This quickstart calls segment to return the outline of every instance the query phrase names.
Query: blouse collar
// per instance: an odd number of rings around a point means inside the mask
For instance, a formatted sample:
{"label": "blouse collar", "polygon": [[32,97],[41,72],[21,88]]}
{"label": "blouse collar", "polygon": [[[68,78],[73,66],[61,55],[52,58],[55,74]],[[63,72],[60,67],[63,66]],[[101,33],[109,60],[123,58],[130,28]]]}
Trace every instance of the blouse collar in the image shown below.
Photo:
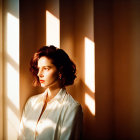
{"label": "blouse collar", "polygon": [[[53,96],[55,97],[51,99],[48,103],[53,103],[51,102],[58,101],[59,103],[63,103],[62,102],[64,98],[67,93],[66,94],[66,89],[65,88],[61,88],[57,94],[55,95],[57,96]],[[46,95],[46,91],[45,93],[44,91],[43,96],[42,95],[39,99],[41,102],[42,98],[43,100]]]}
{"label": "blouse collar", "polygon": [[65,88],[61,88],[54,98],[53,98],[47,103],[52,103],[54,101],[58,101],[60,104],[62,102],[66,94],[66,89]]}

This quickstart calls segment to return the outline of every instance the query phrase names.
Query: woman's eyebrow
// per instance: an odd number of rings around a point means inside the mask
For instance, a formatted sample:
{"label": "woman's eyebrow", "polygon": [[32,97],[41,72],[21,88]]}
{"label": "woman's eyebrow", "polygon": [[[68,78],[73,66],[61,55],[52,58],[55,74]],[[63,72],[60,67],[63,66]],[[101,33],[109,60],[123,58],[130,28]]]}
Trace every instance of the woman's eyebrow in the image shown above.
{"label": "woman's eyebrow", "polygon": [[51,68],[53,66],[48,65],[46,66],[42,66],[45,67]]}
{"label": "woman's eyebrow", "polygon": [[[53,66],[47,65],[42,67],[44,68],[45,67],[50,68]],[[36,67],[39,68],[41,67]]]}
{"label": "woman's eyebrow", "polygon": [[[52,66],[50,65],[46,65],[44,66],[40,66],[43,68],[52,68]],[[38,66],[37,66],[38,70],[40,67]]]}

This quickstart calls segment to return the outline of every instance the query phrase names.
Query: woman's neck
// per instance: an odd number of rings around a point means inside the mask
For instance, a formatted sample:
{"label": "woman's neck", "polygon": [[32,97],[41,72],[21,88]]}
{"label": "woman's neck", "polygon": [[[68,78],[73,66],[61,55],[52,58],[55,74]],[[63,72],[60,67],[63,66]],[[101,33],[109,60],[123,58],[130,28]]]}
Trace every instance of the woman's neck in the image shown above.
{"label": "woman's neck", "polygon": [[62,87],[60,86],[54,86],[52,87],[48,87],[45,91],[47,94],[48,101],[49,101],[55,97]]}
{"label": "woman's neck", "polygon": [[57,81],[53,83],[53,84],[46,88],[45,92],[46,92],[48,100],[49,101],[55,97],[58,92],[59,92],[62,87],[60,83],[60,82]]}
{"label": "woman's neck", "polygon": [[52,89],[48,88],[47,93],[48,91],[48,99],[49,101],[55,97],[60,90],[61,88],[59,86],[58,88]]}

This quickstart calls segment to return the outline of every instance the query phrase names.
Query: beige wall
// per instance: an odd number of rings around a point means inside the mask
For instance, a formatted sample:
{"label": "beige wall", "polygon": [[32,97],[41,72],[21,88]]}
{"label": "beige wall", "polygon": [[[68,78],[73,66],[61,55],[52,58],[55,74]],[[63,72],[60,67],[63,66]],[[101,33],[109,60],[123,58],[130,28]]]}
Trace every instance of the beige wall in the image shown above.
{"label": "beige wall", "polygon": [[96,107],[95,128],[95,133],[96,139],[112,139],[114,131],[113,118],[114,109],[113,88],[113,34],[112,15],[113,17],[112,8],[112,1],[110,0],[104,1],[100,1],[94,0],[94,24],[95,54],[95,95]]}
{"label": "beige wall", "polygon": [[[140,31],[139,24],[140,20],[139,15],[139,0],[130,0],[126,1],[120,0],[106,0],[108,1],[100,0],[79,0],[75,1],[69,0],[60,0],[60,2],[57,0],[50,1],[46,0],[38,2],[34,1],[21,0],[20,5],[20,79],[20,104],[22,109],[27,98],[32,95],[40,92],[40,89],[36,89],[31,86],[32,78],[28,68],[30,59],[34,52],[41,46],[46,44],[46,10],[47,10],[60,20],[60,47],[66,51],[75,62],[77,65],[77,78],[74,86],[68,87],[68,90],[76,100],[78,100],[82,105],[84,113],[84,138],[89,139],[140,139],[139,130],[140,125],[139,96],[139,79],[139,36]],[[95,93],[88,88],[85,83],[85,46],[84,38],[85,36],[95,43]],[[96,109],[95,116],[92,115],[85,102],[85,93],[88,93],[94,99],[95,97]]]}
{"label": "beige wall", "polygon": [[[98,103],[98,101],[105,103],[105,99],[108,103],[108,107],[104,104],[107,108],[104,111],[112,111],[108,114],[110,114],[111,125],[112,132],[110,132],[110,136],[114,139],[140,139],[139,129],[140,125],[139,95],[139,90],[140,90],[139,86],[140,82],[139,73],[139,48],[140,41],[139,43],[140,28],[139,24],[140,20],[139,13],[140,6],[140,2],[136,0],[130,0],[126,1],[120,0],[109,0],[105,2],[103,1],[98,1],[94,0],[95,16],[95,28],[96,59],[96,98],[99,90],[103,93],[96,99],[96,106],[101,107]],[[106,135],[108,130],[107,128],[105,135],[101,132],[102,137],[109,136]],[[101,118],[100,123],[102,122],[104,115],[99,114]],[[101,128],[96,132],[100,132],[102,130]],[[104,130],[108,126],[104,125]],[[100,109],[99,111],[103,113],[101,108]],[[106,80],[104,84],[103,83],[104,80]],[[98,81],[99,83],[99,89],[98,86]],[[100,99],[103,98],[103,100]]]}
{"label": "beige wall", "polygon": [[93,25],[94,27],[93,20],[93,1],[89,0],[84,1],[84,0],[73,1],[67,0],[69,1],[61,0],[60,3],[60,44],[61,48],[65,50],[75,62],[77,66],[77,78],[75,82],[74,86],[72,86],[68,87],[68,90],[74,98],[82,104],[84,115],[84,131],[83,129],[84,134],[84,138],[89,139],[93,138],[95,137],[95,133],[93,133],[93,132],[95,128],[95,117],[91,113],[87,107],[85,103],[85,93],[88,93],[90,97],[94,99],[94,93],[89,89],[85,83],[85,37],[86,37],[93,42],[94,42],[94,32]]}
{"label": "beige wall", "polygon": [[[30,60],[33,54],[37,49],[37,47],[41,46],[45,44],[45,23],[43,23],[45,18],[45,13],[41,12],[42,11],[40,10],[45,11],[44,8],[45,9],[42,3],[32,2],[34,1],[21,0],[20,3],[20,105],[21,111],[22,113],[22,109],[28,97],[36,93],[37,91],[32,88],[32,78],[31,74],[29,70]],[[41,23],[38,25],[39,21]],[[42,9],[40,8],[41,6],[42,8]],[[42,15],[39,15],[40,14]]]}
{"label": "beige wall", "polygon": [[133,72],[132,79],[132,87],[134,92],[131,94],[134,94],[133,98],[132,96],[133,104],[133,122],[134,120],[132,127],[134,128],[133,131],[133,136],[136,140],[140,139],[140,132],[139,134],[140,126],[140,110],[139,106],[140,102],[140,71],[140,40],[139,41],[140,33],[140,5],[140,1],[136,0],[138,1],[131,1],[132,9],[132,16],[131,14],[132,22],[132,48],[133,46],[132,55],[132,72]]}
{"label": "beige wall", "polygon": [[114,3],[114,98],[115,104],[114,108],[115,112],[114,117],[115,133],[115,137],[118,139],[136,139],[134,140],[140,139],[139,128],[140,130],[140,108],[139,110],[140,96],[139,94],[140,90],[139,86],[140,84],[140,76],[139,72],[140,68],[139,60],[140,44],[139,38],[140,32],[140,1],[135,0],[123,1],[118,1],[116,0]]}
{"label": "beige wall", "polygon": [[44,0],[40,1],[29,0],[31,1],[25,0],[21,0],[20,5],[20,103],[21,113],[27,99],[31,96],[35,94],[37,94],[43,91],[41,88],[35,88],[32,86],[32,82],[33,78],[29,70],[30,62],[31,58],[36,51],[41,47],[45,45],[46,45],[46,12],[47,10],[57,18],[59,19],[59,1],[57,0],[48,1]]}
{"label": "beige wall", "polygon": [[[94,120],[94,116],[92,116],[90,112],[87,108],[85,104],[85,95],[86,90],[89,91],[84,84],[85,75],[84,72],[85,67],[83,61],[85,61],[84,54],[85,45],[84,41],[84,37],[88,37],[90,40],[94,41],[93,31],[93,1],[90,0],[86,1],[78,1],[78,2],[72,1],[65,1],[61,0],[60,2],[57,0],[49,1],[45,0],[40,2],[35,2],[32,5],[32,1],[26,1],[24,0],[20,2],[20,64],[20,97],[21,111],[28,97],[34,94],[40,93],[39,89],[32,88],[31,84],[32,78],[27,66],[29,66],[29,62],[31,57],[36,50],[43,45],[45,45],[46,31],[45,33],[46,28],[45,21],[45,11],[47,10],[57,18],[60,20],[60,47],[65,50],[74,61],[77,65],[78,74],[77,75],[78,77],[74,86],[68,87],[68,91],[82,104],[85,113],[84,118],[84,123],[86,127],[85,130],[84,136],[89,138],[93,137],[92,129],[95,127],[92,124]],[[86,134],[89,127],[91,131],[89,134]],[[94,93],[90,92],[91,95],[94,96]],[[90,117],[90,121],[88,121],[88,117]],[[79,7],[79,3],[82,8]],[[79,30],[81,30],[80,32],[79,34]]]}
{"label": "beige wall", "polygon": [[[140,33],[140,4],[139,0],[105,0],[107,1],[101,0],[78,0],[77,1],[71,0],[50,0],[35,1],[33,0],[20,0],[20,12],[18,0],[4,0],[2,7],[2,0],[0,2],[0,10],[3,9],[0,13],[0,36],[0,98],[0,115],[5,117],[4,122],[2,117],[0,117],[0,139],[16,139],[19,120],[19,111],[9,100],[7,92],[6,79],[7,76],[3,74],[3,67],[5,72],[6,70],[5,63],[9,60],[6,53],[7,43],[7,19],[6,13],[9,12],[17,19],[19,18],[19,11],[20,13],[20,69],[18,70],[18,65],[10,60],[11,64],[15,67],[20,74],[20,111],[21,113],[25,103],[29,96],[40,93],[41,89],[32,87],[32,77],[29,71],[29,63],[33,54],[37,49],[46,44],[46,10],[47,10],[60,20],[60,47],[65,50],[77,65],[77,78],[74,86],[68,87],[68,90],[76,100],[78,100],[82,105],[84,113],[84,138],[89,139],[108,139],[136,139],[136,140],[140,139],[140,111],[139,107],[140,97],[140,77],[139,73],[140,69],[139,61],[140,43],[139,39]],[[84,38],[85,36],[95,43],[95,93],[91,91],[85,83],[85,45]],[[87,93],[95,100],[96,106],[95,117],[89,110],[85,102],[85,93]],[[15,113],[14,121],[8,118],[7,109],[8,107]],[[19,97],[17,95],[13,101]],[[17,84],[13,86],[17,88]],[[15,125],[12,124],[16,121]]]}
{"label": "beige wall", "polygon": [[133,121],[133,108],[134,110],[133,102],[134,92],[132,88],[132,83],[133,83],[132,79],[133,73],[132,69],[133,69],[132,63],[133,65],[132,54],[133,47],[132,42],[132,33],[131,31],[133,27],[132,26],[132,20],[131,16],[132,12],[131,5],[130,1],[126,2],[122,1],[115,1],[114,6],[114,57],[114,101],[115,105],[114,108],[115,112],[114,116],[115,124],[115,137],[118,139],[122,138],[125,139],[129,139],[127,138],[133,139],[132,132],[134,128],[132,127]]}

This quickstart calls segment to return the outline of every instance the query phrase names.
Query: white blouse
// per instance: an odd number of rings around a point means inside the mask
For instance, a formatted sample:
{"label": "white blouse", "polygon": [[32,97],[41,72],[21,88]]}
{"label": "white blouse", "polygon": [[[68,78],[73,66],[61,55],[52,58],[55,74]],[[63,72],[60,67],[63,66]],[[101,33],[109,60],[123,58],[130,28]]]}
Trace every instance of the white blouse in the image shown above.
{"label": "white blouse", "polygon": [[83,115],[81,105],[72,98],[72,96],[67,93],[65,89],[62,88],[52,100],[48,102],[46,107],[38,123],[37,122],[41,112],[44,104],[43,99],[46,93],[45,92],[41,94],[33,96],[28,100],[25,106],[22,116],[20,125],[19,134],[18,140],[80,140],[81,138],[82,131]]}

